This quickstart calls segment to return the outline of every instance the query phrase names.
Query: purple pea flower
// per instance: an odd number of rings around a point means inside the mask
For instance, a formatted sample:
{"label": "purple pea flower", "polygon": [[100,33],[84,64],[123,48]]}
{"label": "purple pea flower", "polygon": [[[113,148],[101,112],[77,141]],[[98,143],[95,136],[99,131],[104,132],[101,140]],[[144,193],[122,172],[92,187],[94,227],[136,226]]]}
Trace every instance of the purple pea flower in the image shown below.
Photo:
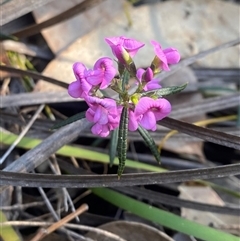
{"label": "purple pea flower", "polygon": [[94,65],[93,70],[89,70],[87,73],[86,79],[88,83],[94,86],[99,85],[101,85],[99,87],[100,89],[104,89],[108,87],[111,81],[114,77],[116,74],[117,70],[114,68],[112,59],[108,57],[103,57],[99,59],[98,59]]}
{"label": "purple pea flower", "polygon": [[130,62],[132,57],[134,57],[138,50],[146,44],[144,44],[136,40],[131,38],[127,38],[123,36],[120,37],[115,37],[105,38],[105,40],[107,43],[111,48],[114,55],[119,61],[120,63],[125,64]]}
{"label": "purple pea flower", "polygon": [[96,97],[88,96],[87,95],[86,101],[89,106],[89,108],[86,113],[86,119],[89,121],[94,123],[93,127],[91,129],[92,133],[99,136],[104,137],[108,136],[110,131],[115,129],[119,126],[120,118],[120,112],[121,107],[117,107],[116,103],[114,100],[107,98],[101,99]]}
{"label": "purple pea flower", "polygon": [[168,100],[162,98],[155,100],[149,97],[142,97],[136,105],[134,113],[136,118],[140,118],[139,123],[141,126],[148,130],[156,131],[156,122],[166,117],[171,111],[171,105],[168,101]]}
{"label": "purple pea flower", "polygon": [[153,79],[154,75],[152,69],[149,67],[145,70],[141,68],[138,69],[137,72],[136,76],[138,79],[144,86],[143,90],[147,91],[152,90],[158,89],[161,88],[161,85],[159,84],[160,80],[158,79]]}
{"label": "purple pea flower", "polygon": [[76,78],[76,81],[73,82],[69,85],[68,90],[69,95],[73,97],[74,98],[85,98],[86,94],[87,96],[92,87],[92,85],[88,83],[85,77],[87,73],[87,69],[86,69],[85,65],[79,62],[76,62],[73,66],[73,71]]}
{"label": "purple pea flower", "polygon": [[161,45],[157,42],[155,41],[151,41],[151,43],[154,47],[154,50],[159,63],[160,63],[160,66],[157,66],[161,69],[166,70],[164,71],[168,71],[170,70],[168,64],[174,64],[178,63],[180,59],[180,55],[177,49],[173,48],[170,48],[162,49]]}

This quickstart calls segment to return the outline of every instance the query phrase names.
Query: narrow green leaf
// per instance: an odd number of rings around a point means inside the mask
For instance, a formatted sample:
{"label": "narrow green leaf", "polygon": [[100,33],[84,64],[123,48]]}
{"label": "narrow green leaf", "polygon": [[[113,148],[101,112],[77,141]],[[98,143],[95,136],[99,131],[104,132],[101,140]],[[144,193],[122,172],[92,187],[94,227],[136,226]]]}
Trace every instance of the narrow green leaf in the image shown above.
{"label": "narrow green leaf", "polygon": [[153,96],[162,97],[173,94],[177,93],[185,89],[187,85],[187,83],[184,84],[179,86],[177,86],[167,87],[156,90],[147,91],[142,93],[142,96]]}
{"label": "narrow green leaf", "polygon": [[160,155],[156,145],[153,139],[149,133],[149,132],[139,125],[138,127],[138,131],[142,137],[145,142],[145,143],[149,148],[154,156],[158,163],[160,164]]}
{"label": "narrow green leaf", "polygon": [[205,226],[178,216],[169,212],[165,211],[144,203],[136,200],[127,196],[106,188],[95,188],[91,190],[94,194],[109,202],[118,207],[128,211],[141,217],[156,223],[185,234],[190,235],[205,241],[239,241],[239,237]]}
{"label": "narrow green leaf", "polygon": [[51,130],[58,129],[62,127],[72,123],[81,119],[85,118],[85,112],[86,114],[85,110],[84,112],[79,113],[68,118],[60,122],[55,124],[51,129]]}
{"label": "narrow green leaf", "polygon": [[124,170],[126,158],[127,148],[127,143],[128,125],[128,109],[127,107],[123,107],[121,115],[120,123],[119,127],[118,138],[118,144],[117,146],[119,163],[118,170],[118,178],[120,179],[121,176]]}
{"label": "narrow green leaf", "polygon": [[110,163],[110,167],[112,167],[114,160],[116,156],[117,150],[118,136],[119,128],[114,129],[111,133],[110,143],[109,154]]}

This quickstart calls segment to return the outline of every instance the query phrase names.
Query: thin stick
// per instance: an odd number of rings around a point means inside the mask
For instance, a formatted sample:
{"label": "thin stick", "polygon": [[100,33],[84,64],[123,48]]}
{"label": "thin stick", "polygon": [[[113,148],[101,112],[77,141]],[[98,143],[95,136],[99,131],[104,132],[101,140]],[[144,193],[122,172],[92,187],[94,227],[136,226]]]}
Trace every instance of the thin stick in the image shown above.
{"label": "thin stick", "polygon": [[[67,213],[68,209],[68,205],[67,201],[68,201],[71,208],[71,211],[74,212],[77,210],[75,208],[72,200],[67,189],[66,188],[62,188],[63,193],[66,198],[65,206],[65,210]],[[54,165],[50,162],[49,163],[52,170],[55,174],[60,175],[61,175],[61,172],[56,159],[55,155],[53,155],[54,159],[53,157]],[[78,222],[80,221],[78,217],[76,215],[76,221]]]}
{"label": "thin stick", "polygon": [[[44,200],[44,201],[50,212],[53,216],[53,218],[57,221],[59,221],[60,220],[52,205],[49,200],[44,191],[42,187],[38,187],[38,189],[40,193]],[[65,228],[61,229],[68,235],[73,235],[71,236],[76,237],[80,239],[81,240],[82,240],[82,236],[77,234],[78,233],[72,232],[74,231],[66,230]]]}
{"label": "thin stick", "polygon": [[[41,79],[49,83],[57,85],[62,87],[66,89],[68,88],[68,84],[59,80],[43,75],[40,73],[32,71],[26,70],[24,70],[16,68],[9,66],[4,65],[0,65],[0,70],[13,74],[23,76],[28,76],[34,79]],[[36,92],[35,94],[37,94]]]}
{"label": "thin stick", "polygon": [[11,206],[0,206],[0,209],[5,212],[8,211],[22,210],[26,209],[30,207],[40,206],[44,205],[44,202],[40,201],[38,202],[33,202],[25,204],[15,204]]}
{"label": "thin stick", "polygon": [[53,207],[45,193],[43,189],[44,188],[38,187],[38,189],[42,197],[43,198],[46,205],[48,209],[53,216],[53,217],[57,222],[59,219],[59,218]]}
{"label": "thin stick", "polygon": [[[87,226],[83,225],[69,223],[65,223],[63,226],[70,228],[86,231],[90,231],[101,235],[104,235],[116,241],[127,241],[115,234],[111,233],[108,231],[97,228]],[[50,225],[54,223],[50,222],[38,222],[18,221],[10,221],[6,222],[2,222],[1,225],[4,226],[20,226],[18,227],[25,226],[29,226],[36,227]]]}
{"label": "thin stick", "polygon": [[21,140],[26,134],[33,124],[38,117],[39,115],[42,111],[45,105],[43,104],[41,104],[29,122],[23,130],[18,137],[8,149],[4,154],[0,160],[0,165],[2,164],[11,152]]}
{"label": "thin stick", "polygon": [[25,172],[29,172],[35,169],[39,165],[43,163],[48,157],[54,153],[64,145],[74,140],[80,135],[81,131],[85,130],[91,126],[90,122],[86,121],[86,119],[82,119],[66,126],[60,129],[47,138],[40,144],[23,155],[4,169],[4,171]]}
{"label": "thin stick", "polygon": [[8,88],[11,78],[7,78],[3,80],[2,86],[0,90],[0,95],[3,96],[7,94],[8,92],[9,94],[9,86]]}
{"label": "thin stick", "polygon": [[42,229],[38,234],[31,239],[31,241],[38,241],[45,237],[56,230],[61,227],[65,224],[72,220],[74,218],[86,211],[88,210],[88,206],[87,204],[83,204],[74,212],[68,215],[62,219],[57,222],[52,224],[51,226],[46,229]]}
{"label": "thin stick", "polygon": [[[59,168],[57,166],[56,161],[54,153],[52,156],[53,160],[51,160],[53,161],[49,160],[49,165],[53,173],[57,175],[61,175]],[[68,210],[68,205],[67,201],[66,192],[65,193],[66,189],[64,188],[62,188],[64,203],[64,208],[66,213]]]}

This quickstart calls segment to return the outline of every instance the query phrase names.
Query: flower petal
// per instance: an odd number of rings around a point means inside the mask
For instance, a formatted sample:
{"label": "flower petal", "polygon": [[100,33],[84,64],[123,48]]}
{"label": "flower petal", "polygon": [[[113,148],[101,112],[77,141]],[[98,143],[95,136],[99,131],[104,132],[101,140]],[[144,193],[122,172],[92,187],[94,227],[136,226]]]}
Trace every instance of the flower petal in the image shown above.
{"label": "flower petal", "polygon": [[102,137],[107,137],[109,134],[109,130],[108,125],[103,125],[102,128],[102,130],[100,134],[98,134]]}
{"label": "flower petal", "polygon": [[139,49],[143,47],[145,44],[134,39],[128,38],[126,38],[124,39],[123,48],[127,50],[127,52],[131,55],[129,56],[134,57]]}
{"label": "flower petal", "polygon": [[86,119],[91,122],[94,122],[94,115],[95,111],[93,111],[90,107],[86,112]]}
{"label": "flower petal", "polygon": [[[112,51],[113,53],[120,63],[124,64],[126,63],[125,59],[126,57],[127,60],[129,56],[128,52],[124,49],[122,45],[118,44],[113,46],[112,47]],[[123,57],[125,56],[125,58]]]}
{"label": "flower petal", "polygon": [[115,100],[108,98],[103,98],[105,99],[101,99],[101,105],[108,110],[114,111],[113,110],[117,112],[116,108],[116,104]]}
{"label": "flower petal", "polygon": [[85,65],[79,62],[77,62],[73,64],[73,70],[74,74],[77,79],[81,79],[85,77],[85,72],[86,74],[87,69]]}
{"label": "flower petal", "polygon": [[156,121],[154,113],[151,111],[147,111],[143,116],[140,122],[140,125],[146,129],[146,130],[150,130],[155,131],[156,129]]}
{"label": "flower petal", "polygon": [[124,37],[108,37],[110,38],[105,38],[105,40],[110,47],[113,45],[121,44],[122,46],[124,39]]}
{"label": "flower petal", "polygon": [[101,83],[100,88],[100,89],[104,89],[107,88],[114,77],[116,75],[117,71],[113,65],[113,62],[111,58],[105,57],[101,57],[103,58],[98,59],[94,66],[94,70],[101,70],[103,74]]}
{"label": "flower petal", "polygon": [[136,116],[135,116],[133,111],[131,110],[129,110],[129,116],[128,129],[131,131],[136,131],[137,127],[138,129],[138,124]]}
{"label": "flower petal", "polygon": [[113,99],[107,98],[102,99],[97,97],[91,96],[87,96],[86,99],[85,99],[87,103],[94,105],[99,105],[99,104],[103,106],[104,108],[108,109],[112,108],[116,108],[116,103]]}
{"label": "flower petal", "polygon": [[86,77],[87,82],[92,85],[95,86],[101,83],[102,82],[104,73],[103,72],[101,69],[96,69],[98,70],[89,70]]}
{"label": "flower petal", "polygon": [[116,70],[114,67],[111,67],[107,68],[104,74],[104,78],[100,86],[100,89],[104,89],[108,87],[115,76],[117,71]]}
{"label": "flower petal", "polygon": [[68,90],[69,95],[73,97],[74,98],[81,98],[82,94],[83,90],[82,92],[82,87],[80,81],[77,81],[79,80],[73,82],[69,85]]}
{"label": "flower petal", "polygon": [[99,135],[101,132],[103,128],[103,126],[97,123],[96,124],[92,126],[91,130],[94,135]]}
{"label": "flower petal", "polygon": [[91,128],[91,130],[93,134],[98,135],[102,137],[107,137],[109,134],[109,130],[107,125],[101,125],[97,123]]}
{"label": "flower petal", "polygon": [[163,98],[159,98],[161,99],[156,100],[156,102],[158,106],[159,107],[155,109],[157,110],[153,110],[153,112],[157,121],[162,119],[169,115],[171,111],[171,105],[169,101]]}
{"label": "flower petal", "polygon": [[166,57],[168,64],[175,64],[179,62],[180,60],[180,55],[177,49],[173,48],[166,48],[168,49],[164,49],[163,51]]}
{"label": "flower petal", "polygon": [[160,89],[161,87],[160,82],[159,84],[160,80],[158,79],[154,79],[152,80],[145,85],[144,90],[147,91]]}
{"label": "flower petal", "polygon": [[142,97],[137,104],[135,108],[135,115],[137,118],[141,115],[145,113],[147,111],[156,104],[153,102],[155,102],[152,98],[148,97]]}
{"label": "flower petal", "polygon": [[145,82],[150,82],[153,78],[154,74],[153,76],[153,72],[151,68],[149,67],[148,67],[145,72],[143,77]]}
{"label": "flower petal", "polygon": [[139,81],[143,80],[142,79],[142,77],[145,71],[143,68],[139,68],[137,71],[136,76]]}
{"label": "flower petal", "polygon": [[161,60],[162,64],[161,68],[166,71],[167,71],[171,70],[169,69],[167,59],[162,49],[160,44],[157,42],[153,40],[152,39],[151,43],[154,47],[154,51],[157,57]]}
{"label": "flower petal", "polygon": [[101,57],[103,58],[99,58],[94,65],[93,69],[105,69],[107,65],[108,66],[112,66],[113,64],[113,62],[111,58],[107,57]]}
{"label": "flower petal", "polygon": [[86,94],[87,96],[92,88],[92,85],[88,83],[85,79],[83,79],[81,80],[82,90],[83,92],[82,97],[85,98],[86,96]]}
{"label": "flower petal", "polygon": [[[110,47],[112,48],[113,54],[117,57],[120,62],[125,63],[121,61],[124,58],[120,57],[123,56],[123,49],[127,51],[132,58],[142,46],[146,45],[134,39],[122,36],[120,37],[115,37],[105,38],[105,40]],[[121,53],[121,56],[120,55]]]}
{"label": "flower petal", "polygon": [[104,125],[108,123],[108,113],[106,109],[100,106],[99,106],[96,111],[94,116],[94,120],[95,124],[97,122],[102,125]]}

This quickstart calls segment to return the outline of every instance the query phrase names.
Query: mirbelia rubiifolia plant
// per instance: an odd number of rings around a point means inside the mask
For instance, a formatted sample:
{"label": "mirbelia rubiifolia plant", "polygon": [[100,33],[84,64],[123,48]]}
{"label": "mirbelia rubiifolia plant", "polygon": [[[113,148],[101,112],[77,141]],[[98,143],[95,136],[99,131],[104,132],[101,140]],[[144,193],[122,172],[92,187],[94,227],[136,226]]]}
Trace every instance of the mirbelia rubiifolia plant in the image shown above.
{"label": "mirbelia rubiifolia plant", "polygon": [[[137,54],[138,50],[144,46],[144,44],[134,39],[123,37],[111,37],[105,39],[106,43],[111,47],[113,54],[117,60],[118,70],[114,67],[114,61],[108,57],[103,57],[97,60],[92,69],[87,69],[83,63],[78,62],[73,65],[73,70],[76,80],[69,85],[68,94],[74,98],[83,98],[89,106],[88,110],[84,113],[77,114],[58,126],[59,127],[85,117],[89,122],[93,123],[91,130],[93,134],[102,137],[107,137],[111,132],[110,157],[110,164],[112,164],[117,152],[119,161],[118,174],[119,179],[124,170],[127,150],[127,139],[128,131],[138,131],[156,159],[160,164],[160,155],[154,141],[148,131],[154,131],[157,129],[156,122],[168,116],[171,111],[171,105],[168,100],[164,99],[164,96],[179,92],[185,88],[187,84],[177,86],[162,88],[160,84],[160,80],[153,77],[162,71],[169,71],[169,64],[175,64],[179,62],[180,58],[179,52],[174,48],[170,48],[162,49],[161,45],[155,41],[150,41],[154,48],[155,55],[150,66],[145,69],[141,68],[137,69],[132,58]],[[100,91],[109,88],[117,93],[116,98],[107,97]],[[130,78],[135,80],[134,87],[135,91],[130,91],[130,86],[129,82]],[[118,71],[120,77],[115,77]]]}

